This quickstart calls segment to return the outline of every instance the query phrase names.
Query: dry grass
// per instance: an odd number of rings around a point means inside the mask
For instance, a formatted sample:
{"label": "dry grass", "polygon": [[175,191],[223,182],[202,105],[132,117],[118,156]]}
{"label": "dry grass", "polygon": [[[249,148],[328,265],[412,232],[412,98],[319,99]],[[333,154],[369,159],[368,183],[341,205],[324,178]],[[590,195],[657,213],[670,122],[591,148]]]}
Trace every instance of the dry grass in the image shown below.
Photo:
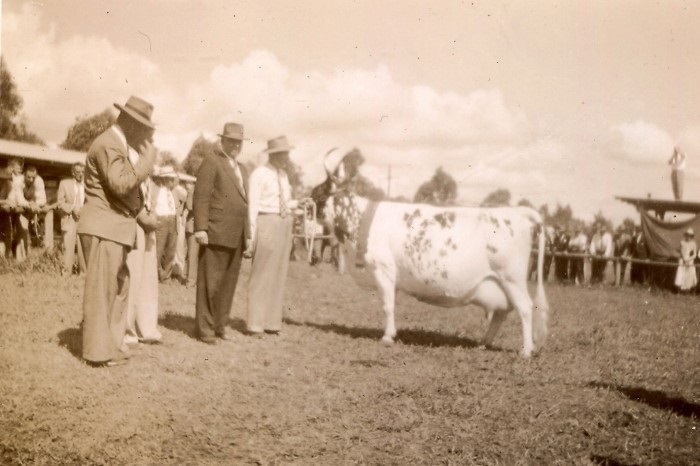
{"label": "dry grass", "polygon": [[[698,436],[700,409],[700,312],[696,298],[631,289],[585,289],[549,285],[548,296],[552,307],[551,336],[544,354],[528,362],[515,354],[521,343],[518,319],[511,315],[497,338],[498,351],[479,350],[475,344],[484,329],[483,313],[475,309],[445,310],[427,306],[405,296],[399,296],[397,319],[400,343],[388,348],[379,343],[383,325],[377,298],[358,289],[348,276],[337,276],[325,263],[320,269],[294,262],[287,287],[289,307],[283,336],[253,339],[234,332],[238,340],[211,348],[193,339],[194,291],[174,284],[161,285],[161,324],[166,342],[161,346],[140,346],[129,365],[108,369],[93,369],[79,360],[82,280],[32,272],[0,276],[1,307],[0,318],[0,463],[13,464],[484,464],[692,464],[700,458]],[[245,313],[247,266],[235,301],[232,326],[240,331]]]}

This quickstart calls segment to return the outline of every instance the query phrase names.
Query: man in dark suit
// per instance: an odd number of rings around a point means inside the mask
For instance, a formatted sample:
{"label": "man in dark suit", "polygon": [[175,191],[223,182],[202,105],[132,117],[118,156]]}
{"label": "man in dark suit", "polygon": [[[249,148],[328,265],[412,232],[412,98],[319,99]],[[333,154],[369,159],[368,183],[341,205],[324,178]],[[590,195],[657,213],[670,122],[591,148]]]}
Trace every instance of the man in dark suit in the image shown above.
{"label": "man in dark suit", "polygon": [[136,218],[144,206],[144,194],[140,186],[152,171],[157,152],[151,142],[154,130],[151,120],[153,106],[139,98],[131,96],[124,106],[115,103],[120,112],[115,124],[103,132],[91,145],[87,155],[85,179],[85,204],[82,208],[77,229],[87,264],[83,309],[83,358],[92,364],[111,366],[125,363],[129,356],[123,343],[126,326],[127,304],[130,278],[126,258],[136,239]]}
{"label": "man in dark suit", "polygon": [[243,139],[243,126],[236,123],[226,123],[221,138],[221,143],[216,152],[206,157],[199,168],[193,196],[194,224],[195,237],[200,246],[197,280],[196,305],[196,332],[199,339],[206,344],[217,344],[219,340],[232,340],[226,330],[244,251],[248,255],[252,249],[251,236],[247,216],[247,173],[245,167],[235,161],[240,153]]}

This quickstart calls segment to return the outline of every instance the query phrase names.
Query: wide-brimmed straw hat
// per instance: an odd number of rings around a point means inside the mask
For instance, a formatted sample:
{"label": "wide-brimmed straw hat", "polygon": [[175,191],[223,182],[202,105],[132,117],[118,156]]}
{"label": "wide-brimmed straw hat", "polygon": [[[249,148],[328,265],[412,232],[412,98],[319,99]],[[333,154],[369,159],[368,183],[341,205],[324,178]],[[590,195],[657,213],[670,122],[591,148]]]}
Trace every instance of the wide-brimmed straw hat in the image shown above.
{"label": "wide-brimmed straw hat", "polygon": [[290,145],[287,140],[286,136],[279,136],[273,139],[272,139],[267,142],[268,147],[262,152],[266,153],[271,154],[283,152],[288,152],[292,149],[294,149],[294,146]]}
{"label": "wide-brimmed straw hat", "polygon": [[154,109],[153,105],[140,98],[132,95],[128,100],[124,106],[114,103],[114,106],[121,111],[126,113],[138,122],[152,129],[155,129],[155,124],[150,120]]}
{"label": "wide-brimmed straw hat", "polygon": [[249,140],[244,137],[244,129],[243,125],[232,122],[228,122],[230,123],[225,123],[224,128],[222,133],[218,135],[223,138],[233,139],[238,140]]}
{"label": "wide-brimmed straw hat", "polygon": [[167,166],[155,167],[154,172],[152,176],[156,178],[172,178],[176,179],[180,177],[179,176],[172,166],[166,165]]}

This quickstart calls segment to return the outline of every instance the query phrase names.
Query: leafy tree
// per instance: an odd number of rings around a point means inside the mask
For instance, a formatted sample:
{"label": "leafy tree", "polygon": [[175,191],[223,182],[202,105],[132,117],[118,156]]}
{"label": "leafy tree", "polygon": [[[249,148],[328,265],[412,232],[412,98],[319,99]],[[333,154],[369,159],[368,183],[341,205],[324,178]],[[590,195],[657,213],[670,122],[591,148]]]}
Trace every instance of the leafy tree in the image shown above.
{"label": "leafy tree", "polygon": [[353,181],[353,188],[354,192],[360,196],[365,197],[373,201],[380,201],[385,198],[385,194],[383,190],[375,185],[372,181],[365,177],[364,175],[358,174]]}
{"label": "leafy tree", "polygon": [[22,113],[23,100],[18,93],[14,80],[10,72],[7,68],[4,58],[0,57],[0,138],[42,145],[45,143],[38,136],[27,129],[26,124],[26,118]]}
{"label": "leafy tree", "polygon": [[484,199],[480,205],[484,207],[505,206],[510,205],[511,197],[509,190],[500,188],[487,195]]}
{"label": "leafy tree", "polygon": [[414,202],[426,203],[434,205],[453,205],[457,196],[457,184],[453,178],[444,171],[442,167],[439,167],[431,179],[420,186],[417,191],[414,197]]}
{"label": "leafy tree", "polygon": [[207,155],[215,153],[217,146],[217,142],[210,141],[203,136],[199,136],[193,143],[182,165],[183,170],[190,175],[196,176],[202,161]]}
{"label": "leafy tree", "polygon": [[75,121],[72,126],[68,129],[65,140],[59,146],[64,149],[87,152],[90,146],[95,139],[115,122],[116,118],[109,108],[100,113],[89,117],[85,116],[76,117]]}
{"label": "leafy tree", "polygon": [[169,166],[173,167],[177,171],[181,171],[181,164],[170,151],[160,151],[158,155],[158,159],[157,164],[161,166]]}
{"label": "leafy tree", "polygon": [[535,209],[534,205],[527,199],[525,198],[523,198],[518,201],[517,206],[520,206],[529,207],[533,209]]}
{"label": "leafy tree", "polygon": [[563,228],[569,228],[573,219],[573,213],[571,208],[568,204],[564,206],[557,204],[556,208],[549,218],[549,222],[548,223],[561,226]]}

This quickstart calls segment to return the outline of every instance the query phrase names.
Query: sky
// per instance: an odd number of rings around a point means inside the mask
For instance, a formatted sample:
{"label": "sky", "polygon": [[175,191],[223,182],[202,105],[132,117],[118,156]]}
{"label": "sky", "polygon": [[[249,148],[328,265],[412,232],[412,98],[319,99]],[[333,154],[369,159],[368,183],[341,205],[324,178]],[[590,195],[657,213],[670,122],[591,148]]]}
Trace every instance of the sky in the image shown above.
{"label": "sky", "polygon": [[637,213],[614,196],[672,197],[668,160],[676,144],[688,155],[685,199],[700,200],[700,1],[518,1],[308,0],[304,1],[76,0],[30,1],[2,0],[0,49],[22,95],[28,127],[50,144],[59,144],[76,117],[93,115],[135,94],[155,104],[156,146],[183,159],[199,135],[214,139],[227,120],[243,123],[248,138],[241,158],[258,162],[267,140],[284,133],[295,147],[290,156],[305,171],[304,183],[311,186],[324,180],[322,157],[332,147],[359,147],[366,159],[362,172],[391,195],[409,197],[442,166],[458,183],[459,203],[474,206],[495,189],[509,189],[515,202],[524,197],[536,205],[570,204],[575,215],[589,221],[598,210],[616,222]]}

